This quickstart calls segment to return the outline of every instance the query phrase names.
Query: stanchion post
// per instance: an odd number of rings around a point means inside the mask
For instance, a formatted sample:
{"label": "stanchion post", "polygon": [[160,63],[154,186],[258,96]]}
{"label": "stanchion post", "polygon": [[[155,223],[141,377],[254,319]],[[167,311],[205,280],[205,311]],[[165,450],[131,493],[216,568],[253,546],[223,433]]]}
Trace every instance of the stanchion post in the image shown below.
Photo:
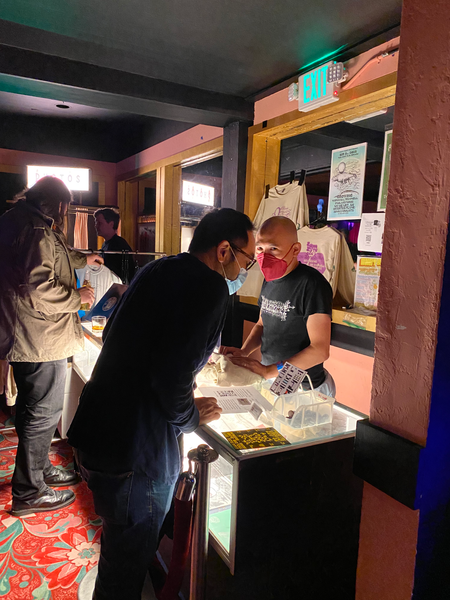
{"label": "stanchion post", "polygon": [[205,600],[206,594],[206,567],[208,552],[208,547],[209,531],[208,526],[209,504],[210,464],[218,459],[218,453],[204,444],[202,444],[188,453],[188,458],[197,464],[196,479],[197,477],[196,491],[194,525],[192,541],[191,562],[190,600]]}

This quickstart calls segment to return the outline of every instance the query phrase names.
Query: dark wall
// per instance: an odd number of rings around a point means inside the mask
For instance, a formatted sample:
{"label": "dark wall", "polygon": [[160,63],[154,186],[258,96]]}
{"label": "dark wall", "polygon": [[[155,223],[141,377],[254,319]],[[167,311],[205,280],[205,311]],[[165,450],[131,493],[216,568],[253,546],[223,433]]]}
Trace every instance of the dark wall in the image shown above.
{"label": "dark wall", "polygon": [[0,215],[4,213],[11,205],[6,204],[8,200],[13,200],[14,196],[25,188],[26,184],[26,179],[25,175],[19,174],[0,172]]}
{"label": "dark wall", "polygon": [[58,119],[24,115],[12,115],[0,114],[0,144],[2,148],[111,162],[117,162],[182,132],[192,127],[192,124],[130,115],[113,121],[88,119],[76,119],[64,118]]}

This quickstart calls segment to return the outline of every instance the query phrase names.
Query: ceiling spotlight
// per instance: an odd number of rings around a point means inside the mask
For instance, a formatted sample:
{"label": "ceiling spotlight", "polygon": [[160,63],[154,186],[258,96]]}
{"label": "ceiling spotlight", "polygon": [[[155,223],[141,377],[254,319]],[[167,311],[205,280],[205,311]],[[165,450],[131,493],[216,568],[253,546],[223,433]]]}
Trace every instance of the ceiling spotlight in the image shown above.
{"label": "ceiling spotlight", "polygon": [[67,105],[66,106],[63,102],[63,104],[57,104],[56,107],[60,109],[67,109],[71,108]]}

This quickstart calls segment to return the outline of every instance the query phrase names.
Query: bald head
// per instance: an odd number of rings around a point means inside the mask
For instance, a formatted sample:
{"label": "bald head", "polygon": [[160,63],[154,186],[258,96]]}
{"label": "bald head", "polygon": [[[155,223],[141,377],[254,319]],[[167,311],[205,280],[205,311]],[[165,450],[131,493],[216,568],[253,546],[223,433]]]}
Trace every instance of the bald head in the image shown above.
{"label": "bald head", "polygon": [[285,260],[288,265],[285,275],[286,275],[298,266],[298,262],[297,257],[300,251],[301,246],[297,239],[297,233],[296,224],[288,218],[278,216],[270,218],[263,223],[256,236],[256,257],[262,253],[269,254],[277,258]]}
{"label": "bald head", "polygon": [[291,220],[285,217],[279,216],[275,216],[266,220],[262,225],[258,233],[257,240],[258,237],[265,238],[270,237],[271,240],[279,242],[287,242],[291,245],[297,242],[297,231],[295,223]]}

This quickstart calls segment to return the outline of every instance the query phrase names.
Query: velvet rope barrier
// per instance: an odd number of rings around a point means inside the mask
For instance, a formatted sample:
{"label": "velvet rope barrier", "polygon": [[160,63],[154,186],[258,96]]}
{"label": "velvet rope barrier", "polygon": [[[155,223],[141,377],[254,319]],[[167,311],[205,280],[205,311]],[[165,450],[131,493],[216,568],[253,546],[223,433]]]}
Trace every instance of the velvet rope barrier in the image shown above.
{"label": "velvet rope barrier", "polygon": [[195,481],[194,477],[192,473],[183,473],[184,481],[178,486],[174,501],[174,525],[173,546],[171,560],[166,581],[163,588],[160,592],[155,591],[158,600],[178,600],[178,595],[182,585],[190,549],[192,526],[193,502],[192,497],[194,489]]}

